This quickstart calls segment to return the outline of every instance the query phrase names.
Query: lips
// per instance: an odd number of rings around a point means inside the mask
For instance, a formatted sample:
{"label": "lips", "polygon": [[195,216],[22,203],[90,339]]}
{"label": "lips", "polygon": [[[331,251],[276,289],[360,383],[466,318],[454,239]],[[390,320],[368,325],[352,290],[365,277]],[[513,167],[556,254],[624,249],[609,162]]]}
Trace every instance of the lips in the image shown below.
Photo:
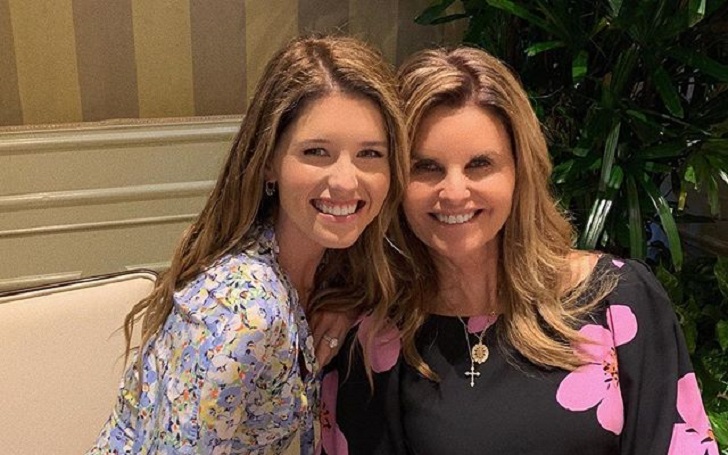
{"label": "lips", "polygon": [[482,211],[480,210],[473,211],[459,214],[456,214],[430,213],[434,218],[441,223],[451,225],[455,225],[462,224],[466,223],[472,219]]}
{"label": "lips", "polygon": [[334,216],[348,216],[353,214],[360,210],[365,205],[364,201],[351,201],[341,202],[327,201],[319,199],[311,201],[314,208],[321,213]]}

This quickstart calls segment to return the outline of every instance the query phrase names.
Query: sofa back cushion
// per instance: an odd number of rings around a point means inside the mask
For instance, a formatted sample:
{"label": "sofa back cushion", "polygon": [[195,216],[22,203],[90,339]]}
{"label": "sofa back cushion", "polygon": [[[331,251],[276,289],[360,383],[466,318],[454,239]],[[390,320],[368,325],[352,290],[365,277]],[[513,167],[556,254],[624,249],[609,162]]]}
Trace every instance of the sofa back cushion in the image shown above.
{"label": "sofa back cushion", "polygon": [[156,277],[153,272],[135,271],[71,281],[45,287],[16,291],[0,295],[0,449],[3,454],[34,454],[77,455],[85,452],[92,444],[109,415],[114,404],[123,369],[124,336],[121,327],[125,316],[133,305],[152,291]]}

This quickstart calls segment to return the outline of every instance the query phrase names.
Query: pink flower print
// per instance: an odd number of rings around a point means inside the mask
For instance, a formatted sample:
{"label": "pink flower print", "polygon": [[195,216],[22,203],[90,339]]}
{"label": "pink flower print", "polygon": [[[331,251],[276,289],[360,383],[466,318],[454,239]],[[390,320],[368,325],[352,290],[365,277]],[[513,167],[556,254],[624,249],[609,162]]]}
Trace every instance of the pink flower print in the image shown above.
{"label": "pink flower print", "polygon": [[624,423],[622,398],[619,383],[619,372],[616,348],[632,340],[637,332],[637,321],[630,308],[622,305],[612,305],[607,311],[608,329],[600,325],[590,324],[583,326],[579,333],[587,339],[592,340],[592,343],[579,343],[575,348],[576,354],[587,363],[568,374],[561,383],[557,391],[556,398],[559,404],[570,411],[584,411],[597,405],[597,420],[603,428],[615,434],[620,434]]}
{"label": "pink flower print", "polygon": [[[398,358],[401,347],[400,335],[398,329],[393,325],[389,325],[378,332],[372,341],[372,345],[369,353],[372,371],[380,373],[389,370],[394,366]],[[361,320],[357,335],[360,343],[363,345],[368,342],[369,335],[372,329],[373,318],[366,316]]]}
{"label": "pink flower print", "polygon": [[703,406],[695,373],[688,373],[677,381],[677,410],[684,423],[674,424],[668,455],[702,455],[706,453],[710,455],[719,455],[718,449],[713,432]]}
{"label": "pink flower print", "polygon": [[321,428],[321,442],[316,449],[316,454],[320,455],[322,447],[328,455],[348,455],[348,445],[345,437],[338,426],[336,418],[336,407],[338,383],[338,371],[332,371],[324,376],[322,383]]}
{"label": "pink flower print", "polygon": [[480,334],[484,330],[489,327],[496,322],[498,315],[477,315],[469,318],[468,322],[467,327],[469,333]]}
{"label": "pink flower print", "polygon": [[[328,455],[348,455],[348,444],[344,435],[338,426],[336,418],[336,407],[338,384],[338,374],[335,370],[325,375],[322,381],[321,427],[321,441],[316,450],[317,455],[321,454],[321,448],[325,450]],[[382,372],[391,369],[397,361],[401,347],[400,334],[395,325],[388,325],[377,333],[372,342],[370,353],[371,368],[375,372]],[[373,318],[369,316],[364,316],[359,321],[357,336],[362,345],[367,342],[372,329]]]}

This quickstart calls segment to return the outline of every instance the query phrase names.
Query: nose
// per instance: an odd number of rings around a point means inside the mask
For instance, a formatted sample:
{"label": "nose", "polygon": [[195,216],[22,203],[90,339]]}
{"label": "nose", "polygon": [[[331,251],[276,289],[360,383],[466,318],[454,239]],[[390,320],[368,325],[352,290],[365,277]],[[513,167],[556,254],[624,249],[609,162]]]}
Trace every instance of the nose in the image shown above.
{"label": "nose", "polygon": [[343,152],[331,168],[331,172],[329,178],[329,185],[332,191],[342,193],[351,192],[357,189],[358,185],[358,169],[351,159],[346,156]]}
{"label": "nose", "polygon": [[464,174],[457,172],[449,172],[446,176],[442,183],[439,195],[442,200],[452,203],[460,202],[470,197],[470,192],[468,179]]}

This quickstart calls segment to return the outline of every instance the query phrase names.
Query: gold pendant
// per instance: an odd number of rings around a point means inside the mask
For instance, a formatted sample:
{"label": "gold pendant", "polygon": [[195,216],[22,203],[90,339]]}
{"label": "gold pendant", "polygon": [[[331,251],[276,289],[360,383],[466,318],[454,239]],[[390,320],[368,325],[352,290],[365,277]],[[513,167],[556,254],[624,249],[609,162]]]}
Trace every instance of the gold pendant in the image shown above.
{"label": "gold pendant", "polygon": [[484,363],[488,359],[489,355],[489,351],[488,347],[481,342],[479,342],[473,346],[471,351],[471,355],[473,362],[480,364]]}

